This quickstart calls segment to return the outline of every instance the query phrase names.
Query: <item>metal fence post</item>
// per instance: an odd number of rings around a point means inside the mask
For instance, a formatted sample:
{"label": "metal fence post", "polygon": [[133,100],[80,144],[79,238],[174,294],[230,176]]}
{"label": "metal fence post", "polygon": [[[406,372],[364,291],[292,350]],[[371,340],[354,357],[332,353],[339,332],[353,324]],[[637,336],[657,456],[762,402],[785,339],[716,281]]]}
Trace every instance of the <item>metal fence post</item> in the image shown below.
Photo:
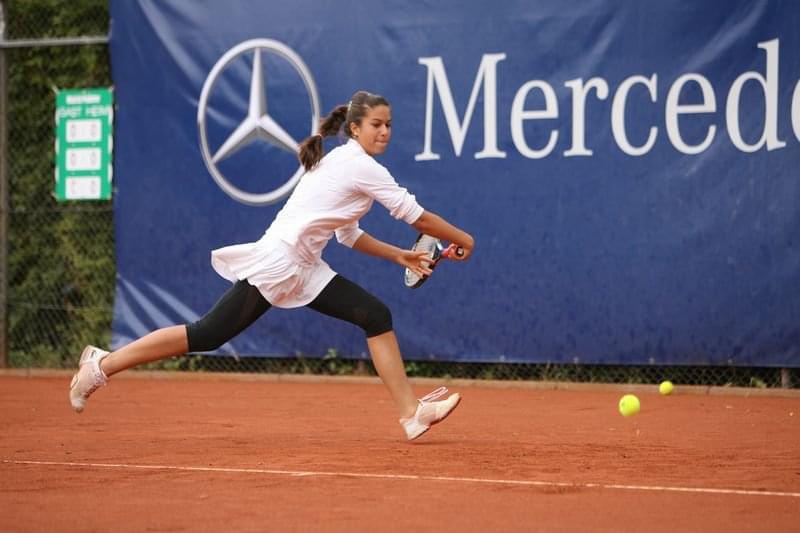
{"label": "metal fence post", "polygon": [[[7,73],[5,59],[5,49],[0,46],[0,368],[8,367],[8,315],[7,311],[8,305],[7,300],[8,268],[8,229],[9,201],[7,163],[7,131],[6,127],[7,119]],[[5,41],[5,4],[0,0],[0,41]]]}
{"label": "metal fence post", "polygon": [[790,370],[787,368],[781,368],[781,386],[784,388],[791,388],[792,386]]}

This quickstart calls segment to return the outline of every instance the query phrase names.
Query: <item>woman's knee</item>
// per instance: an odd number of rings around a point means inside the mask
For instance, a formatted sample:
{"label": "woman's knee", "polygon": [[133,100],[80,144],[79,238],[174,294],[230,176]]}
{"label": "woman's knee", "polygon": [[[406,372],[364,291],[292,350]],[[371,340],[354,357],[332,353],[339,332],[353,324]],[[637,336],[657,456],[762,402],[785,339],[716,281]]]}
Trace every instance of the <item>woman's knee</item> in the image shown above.
{"label": "woman's knee", "polygon": [[370,307],[366,311],[366,315],[362,323],[358,324],[364,329],[367,337],[373,337],[391,331],[393,328],[391,310],[383,303],[376,299]]}
{"label": "woman's knee", "polygon": [[221,335],[219,329],[210,327],[210,324],[202,320],[187,325],[187,336],[189,352],[203,352],[215,350],[223,345],[228,339]]}
{"label": "woman's knee", "polygon": [[261,295],[257,288],[249,284],[245,279],[234,284],[217,302],[207,314],[192,324],[187,325],[187,337],[190,352],[212,351],[220,347],[237,335],[267,311],[271,306]]}

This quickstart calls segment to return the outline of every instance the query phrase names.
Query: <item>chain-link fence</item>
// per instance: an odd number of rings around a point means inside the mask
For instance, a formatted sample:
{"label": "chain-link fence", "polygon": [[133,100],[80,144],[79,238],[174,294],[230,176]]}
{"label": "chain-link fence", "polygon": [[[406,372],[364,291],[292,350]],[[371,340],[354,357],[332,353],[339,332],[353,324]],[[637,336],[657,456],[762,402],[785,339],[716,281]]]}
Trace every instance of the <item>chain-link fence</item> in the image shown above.
{"label": "chain-link fence", "polygon": [[[2,244],[7,254],[6,291],[8,366],[71,368],[87,339],[107,345],[110,337],[115,275],[112,202],[58,202],[54,197],[54,131],[55,91],[63,88],[111,87],[109,54],[105,38],[109,24],[107,0],[13,0],[0,3],[5,15],[4,43],[0,49],[7,69],[7,99],[4,118],[8,138],[0,157],[6,166],[9,202],[7,239]],[[608,366],[579,365],[407,362],[408,375],[479,379],[536,380],[623,383],[657,383],[666,378],[682,384],[763,387],[800,386],[800,372],[796,369],[718,367]],[[205,371],[274,372],[375,375],[370,361],[351,359],[332,348],[325,354],[284,358],[238,358],[190,355],[149,366],[153,368]]]}
{"label": "chain-link fence", "polygon": [[[6,117],[7,143],[4,152],[8,189],[7,288],[6,292],[8,360],[10,366],[70,367],[88,335],[109,341],[115,276],[112,212],[111,202],[58,202],[54,195],[55,91],[68,88],[105,87],[111,86],[110,65],[106,40],[109,22],[107,1],[16,0],[3,3],[5,24],[3,53],[6,66]],[[80,44],[85,36],[99,36],[97,44]]]}

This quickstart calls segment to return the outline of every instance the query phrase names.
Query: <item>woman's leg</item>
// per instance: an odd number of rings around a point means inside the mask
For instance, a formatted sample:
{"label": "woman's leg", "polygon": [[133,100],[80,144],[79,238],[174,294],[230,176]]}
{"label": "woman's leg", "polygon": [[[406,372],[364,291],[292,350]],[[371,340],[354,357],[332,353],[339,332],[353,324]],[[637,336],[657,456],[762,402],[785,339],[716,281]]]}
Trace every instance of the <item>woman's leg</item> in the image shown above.
{"label": "woman's leg", "polygon": [[415,397],[408,381],[396,337],[392,329],[391,313],[384,304],[355,284],[337,275],[308,307],[329,315],[355,324],[364,329],[372,358],[379,375],[389,390],[401,415],[400,423],[406,434],[408,440],[414,440],[423,434],[433,425],[442,421],[456,408],[460,401],[460,396],[457,392],[444,399],[438,400],[448,393],[446,387],[441,387],[425,396],[418,401]]}
{"label": "woman's leg", "polygon": [[82,412],[88,399],[97,389],[106,385],[109,376],[127,368],[146,362],[156,360],[186,352],[186,326],[181,325],[163,328],[147,335],[111,354],[94,346],[86,346],[81,354],[78,366],[78,371],[73,375],[69,391],[71,405],[76,412]]}
{"label": "woman's leg", "polygon": [[217,348],[237,335],[266,312],[271,306],[263,297],[258,290],[246,281],[238,281],[225,293],[205,316],[193,324],[166,327],[150,333],[101,359],[100,367],[104,374],[109,377],[118,372],[138,365],[191,352],[209,351]]}
{"label": "woman's leg", "polygon": [[389,390],[401,416],[405,418],[413,416],[418,406],[418,402],[412,390],[406,374],[399,346],[394,331],[389,331],[379,335],[367,338],[367,342],[373,363],[380,377]]}
{"label": "woman's leg", "polygon": [[176,325],[163,328],[152,332],[111,353],[100,360],[100,367],[104,374],[109,377],[123,370],[142,364],[183,354],[188,352],[188,344],[187,327],[183,325]]}
{"label": "woman's leg", "polygon": [[137,365],[158,360],[192,351],[208,351],[220,346],[238,334],[271,307],[255,287],[244,281],[239,281],[230,288],[204,317],[193,324],[166,327],[155,331],[135,341],[112,353],[108,353],[93,346],[87,346],[81,356],[78,370],[72,379],[70,387],[70,401],[75,412],[82,412],[88,399],[96,389],[106,385],[109,376]]}
{"label": "woman's leg", "polygon": [[419,404],[408,381],[396,336],[392,329],[391,314],[387,307],[379,300],[357,285],[341,276],[337,275],[308,307],[327,315],[353,323],[363,328],[367,336],[367,342],[372,360],[379,376],[388,389],[399,411],[401,417],[410,417],[414,415]]}

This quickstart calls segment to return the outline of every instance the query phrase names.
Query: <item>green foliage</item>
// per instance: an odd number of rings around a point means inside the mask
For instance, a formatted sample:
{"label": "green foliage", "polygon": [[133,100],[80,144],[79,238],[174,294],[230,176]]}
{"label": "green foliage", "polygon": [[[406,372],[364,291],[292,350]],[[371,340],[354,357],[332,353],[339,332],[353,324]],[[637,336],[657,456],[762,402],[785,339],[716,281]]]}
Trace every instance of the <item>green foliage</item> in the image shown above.
{"label": "green foliage", "polygon": [[143,365],[141,369],[145,370],[170,371],[201,372],[205,370],[203,356],[198,354],[192,354],[187,356],[175,357],[154,362]]}
{"label": "green foliage", "polygon": [[76,36],[105,35],[108,29],[109,9],[107,0],[5,0],[7,32],[7,39],[21,39]]}
{"label": "green foliage", "polygon": [[[782,383],[781,369],[772,368],[700,367],[605,365],[497,363],[470,363],[426,361],[406,361],[406,371],[409,377],[421,377],[443,379],[473,379],[486,380],[567,382],[633,384],[650,384],[655,387],[663,380],[670,379],[678,386],[721,386],[762,388],[787,386],[797,388],[800,383],[800,369],[789,369],[788,384]],[[307,357],[301,354],[286,358],[280,357],[243,356],[238,358],[190,354],[149,368],[156,369],[188,369],[211,372],[254,372],[288,374],[357,375],[376,375],[374,368],[368,360],[348,356],[331,347],[323,357]]]}
{"label": "green foliage", "polygon": [[[13,48],[5,51],[8,68],[8,162],[10,195],[8,297],[10,360],[11,366],[71,366],[83,345],[89,342],[107,345],[109,340],[115,273],[112,209],[110,203],[57,202],[53,196],[55,91],[59,89],[104,86],[111,86],[108,52],[106,45]],[[6,3],[7,39],[94,35],[105,35],[108,30],[108,6],[105,0],[19,0]]]}
{"label": "green foliage", "polygon": [[354,373],[355,361],[341,358],[337,349],[330,348],[322,358],[326,372],[326,373],[334,375],[349,375]]}

